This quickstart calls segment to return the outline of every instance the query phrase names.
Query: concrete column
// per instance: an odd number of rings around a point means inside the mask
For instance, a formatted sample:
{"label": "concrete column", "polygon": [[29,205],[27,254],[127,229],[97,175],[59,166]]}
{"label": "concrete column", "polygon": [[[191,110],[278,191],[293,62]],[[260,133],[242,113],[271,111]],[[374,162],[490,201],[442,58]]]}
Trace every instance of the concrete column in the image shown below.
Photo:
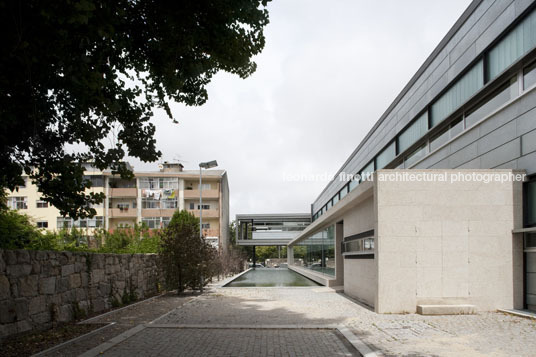
{"label": "concrete column", "polygon": [[139,178],[136,177],[137,198],[137,213],[136,222],[139,224],[141,224],[142,220],[142,214],[141,216],[142,206],[142,197],[141,193],[140,182]]}
{"label": "concrete column", "polygon": [[105,195],[104,206],[104,226],[105,230],[109,230],[109,177],[105,175],[104,180],[104,191]]}
{"label": "concrete column", "polygon": [[293,265],[294,263],[294,257],[293,246],[287,246],[287,264],[289,265]]}
{"label": "concrete column", "polygon": [[178,195],[178,206],[179,210],[183,210],[185,209],[184,194],[184,179],[179,178],[178,189],[179,190]]}
{"label": "concrete column", "polygon": [[343,234],[343,222],[338,222],[340,223],[335,224],[335,273],[336,281],[335,285],[340,286],[344,286],[344,258],[342,255],[342,244],[344,235]]}

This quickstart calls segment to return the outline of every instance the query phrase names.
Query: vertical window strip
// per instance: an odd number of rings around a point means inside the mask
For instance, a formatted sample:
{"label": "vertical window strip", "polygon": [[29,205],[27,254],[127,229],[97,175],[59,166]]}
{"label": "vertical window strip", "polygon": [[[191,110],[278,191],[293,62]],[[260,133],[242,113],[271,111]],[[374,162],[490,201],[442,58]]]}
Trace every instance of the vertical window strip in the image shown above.
{"label": "vertical window strip", "polygon": [[428,130],[427,117],[427,113],[424,113],[410,126],[403,131],[397,138],[398,142],[399,152],[403,152],[418,140],[422,138]]}
{"label": "vertical window strip", "polygon": [[482,60],[477,63],[446,92],[435,102],[431,105],[431,127],[434,127],[445,119],[480,89],[484,86],[483,66],[483,62]]}

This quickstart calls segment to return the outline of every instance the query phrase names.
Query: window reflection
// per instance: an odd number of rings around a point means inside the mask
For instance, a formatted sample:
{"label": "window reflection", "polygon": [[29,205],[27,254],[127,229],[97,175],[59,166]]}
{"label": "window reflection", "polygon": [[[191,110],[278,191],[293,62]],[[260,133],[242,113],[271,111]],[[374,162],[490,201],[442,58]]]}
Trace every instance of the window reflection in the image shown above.
{"label": "window reflection", "polygon": [[294,264],[298,266],[302,266],[308,269],[335,277],[335,247],[334,226],[331,226],[326,229],[313,235],[298,243],[296,245],[294,249]]}

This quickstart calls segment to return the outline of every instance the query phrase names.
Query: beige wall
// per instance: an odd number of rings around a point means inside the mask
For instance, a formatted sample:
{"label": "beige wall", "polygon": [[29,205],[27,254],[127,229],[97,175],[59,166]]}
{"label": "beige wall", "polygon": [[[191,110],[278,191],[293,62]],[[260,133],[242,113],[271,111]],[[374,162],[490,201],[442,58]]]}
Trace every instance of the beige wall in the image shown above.
{"label": "beige wall", "polygon": [[[519,246],[514,240],[512,232],[520,214],[519,198],[521,183],[477,182],[388,182],[376,180],[375,190],[377,217],[376,248],[376,260],[378,276],[378,290],[375,306],[376,311],[382,313],[416,312],[416,304],[441,303],[463,303],[474,304],[478,310],[489,310],[519,307],[519,291],[514,292],[514,286],[518,287],[522,277],[518,268],[521,263],[516,256]],[[509,170],[478,170],[479,173],[504,172]],[[443,170],[427,170],[427,172],[446,172]],[[449,170],[448,176],[455,174],[456,170]],[[378,175],[389,170],[379,170]],[[462,171],[469,174],[473,170]],[[410,170],[416,173],[422,170]]]}

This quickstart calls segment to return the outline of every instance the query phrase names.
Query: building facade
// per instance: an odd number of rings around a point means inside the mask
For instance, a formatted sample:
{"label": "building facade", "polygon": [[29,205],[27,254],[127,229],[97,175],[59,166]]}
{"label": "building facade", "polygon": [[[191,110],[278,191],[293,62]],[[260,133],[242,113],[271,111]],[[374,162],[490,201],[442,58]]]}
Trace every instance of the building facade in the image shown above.
{"label": "building facade", "polygon": [[[416,312],[425,305],[457,305],[460,309],[493,310],[499,308],[536,309],[536,50],[536,5],[534,1],[490,0],[474,0],[344,164],[311,206],[312,224],[289,245],[290,249],[305,245],[312,256],[310,265],[328,265],[321,260],[333,253],[336,267],[320,273],[306,267],[295,268],[326,284],[343,286],[346,293],[373,307],[377,312]],[[449,184],[439,181],[378,180],[395,173],[444,176]],[[488,183],[453,180],[452,177],[506,175],[510,178],[525,174],[524,181],[512,180]]]}
{"label": "building facade", "polygon": [[37,226],[50,230],[74,227],[87,230],[90,236],[94,228],[101,228],[112,230],[122,227],[132,227],[136,224],[146,224],[150,229],[165,228],[176,210],[186,210],[200,217],[200,191],[202,195],[202,227],[205,238],[215,246],[226,250],[229,242],[229,190],[226,170],[204,170],[202,174],[202,183],[199,187],[199,170],[184,170],[181,164],[163,163],[159,171],[149,172],[134,171],[135,179],[125,180],[106,171],[99,171],[90,166],[86,167],[85,175],[92,183],[91,191],[104,193],[106,197],[104,203],[94,207],[97,212],[96,217],[74,221],[68,217],[62,217],[57,209],[40,200],[40,195],[36,187],[27,180],[25,187],[19,187],[18,191],[8,193],[8,204],[10,208],[19,210],[33,218]]}

